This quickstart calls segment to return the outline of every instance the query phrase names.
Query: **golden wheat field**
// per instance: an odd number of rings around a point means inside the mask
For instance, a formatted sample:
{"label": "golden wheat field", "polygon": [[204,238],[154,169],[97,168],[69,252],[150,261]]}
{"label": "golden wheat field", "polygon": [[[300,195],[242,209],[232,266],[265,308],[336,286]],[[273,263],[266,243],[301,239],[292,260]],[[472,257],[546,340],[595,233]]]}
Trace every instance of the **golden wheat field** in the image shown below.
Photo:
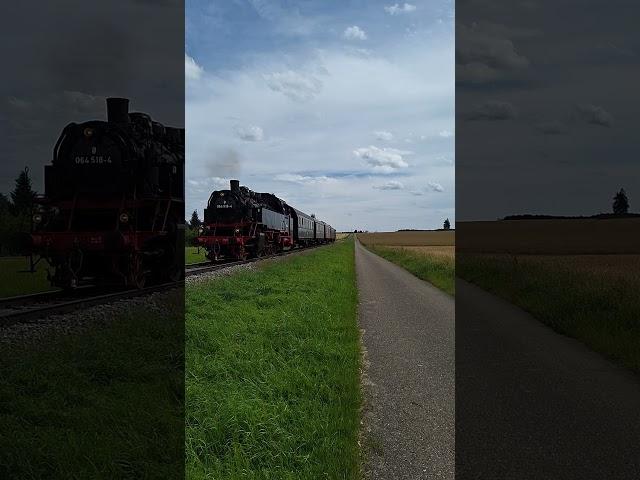
{"label": "golden wheat field", "polygon": [[515,268],[537,267],[549,272],[560,271],[570,271],[585,277],[597,277],[601,280],[605,278],[612,282],[619,280],[631,281],[640,287],[640,254],[600,254],[566,255],[520,254],[475,254],[461,253],[458,260],[463,263],[468,259],[474,261],[478,260],[489,262],[509,263]]}
{"label": "golden wheat field", "polygon": [[448,231],[410,231],[390,232],[362,233],[356,234],[362,244],[374,246],[376,245],[385,246],[409,246],[413,247],[436,246],[448,246],[453,247],[455,244],[455,231],[450,230]]}
{"label": "golden wheat field", "polygon": [[432,256],[440,258],[455,259],[455,245],[447,245],[443,246],[435,245],[428,245],[426,246],[390,246],[390,248],[400,250],[404,250],[421,255]]}

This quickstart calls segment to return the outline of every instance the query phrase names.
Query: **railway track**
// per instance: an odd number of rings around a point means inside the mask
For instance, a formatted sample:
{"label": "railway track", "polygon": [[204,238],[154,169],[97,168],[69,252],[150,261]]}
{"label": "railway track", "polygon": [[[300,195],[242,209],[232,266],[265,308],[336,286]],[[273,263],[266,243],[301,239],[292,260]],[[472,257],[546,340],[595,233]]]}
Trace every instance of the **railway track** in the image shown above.
{"label": "railway track", "polygon": [[316,245],[302,248],[298,248],[275,254],[244,260],[234,261],[230,261],[219,263],[213,263],[209,261],[190,264],[187,264],[185,268],[185,277],[188,277],[208,272],[225,269],[230,267],[252,263],[263,260],[280,257],[301,252],[315,248],[319,248],[323,246],[327,246],[327,244],[323,245]]}
{"label": "railway track", "polygon": [[[110,291],[90,286],[78,288],[72,292],[55,291],[18,296],[0,299],[0,329],[19,323],[36,322],[40,319],[53,315],[69,313],[81,309],[102,304],[106,304],[119,300],[141,296],[183,286],[185,282],[181,281],[138,289],[131,289]],[[284,256],[319,247],[313,246],[287,251],[272,255],[240,261],[232,261],[221,263],[202,262],[185,266],[185,277],[255,262],[262,260]]]}
{"label": "railway track", "polygon": [[191,264],[186,265],[185,270],[185,277],[189,277],[203,273],[219,270],[230,267],[240,265],[251,263],[263,258],[259,258],[257,259],[252,259],[241,261],[234,261],[219,263],[206,262],[202,262]]}
{"label": "railway track", "polygon": [[51,315],[69,313],[80,309],[124,299],[136,297],[167,290],[181,286],[184,282],[173,282],[140,289],[129,289],[106,292],[95,287],[84,287],[71,292],[56,291],[12,297],[0,300],[0,328],[5,328],[18,323],[33,322]]}

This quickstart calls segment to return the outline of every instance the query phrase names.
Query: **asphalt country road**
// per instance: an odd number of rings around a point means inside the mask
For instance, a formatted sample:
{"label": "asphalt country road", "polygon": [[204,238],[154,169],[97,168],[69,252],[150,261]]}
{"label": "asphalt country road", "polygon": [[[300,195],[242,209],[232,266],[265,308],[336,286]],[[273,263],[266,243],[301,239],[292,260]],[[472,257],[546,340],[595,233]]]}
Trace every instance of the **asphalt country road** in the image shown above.
{"label": "asphalt country road", "polygon": [[362,443],[365,456],[364,474],[367,479],[393,480],[406,479],[454,479],[455,392],[454,377],[455,360],[454,341],[455,331],[453,298],[395,265],[368,251],[356,241],[355,257],[360,300],[359,320],[365,354],[363,380],[365,396]]}
{"label": "asphalt country road", "polygon": [[612,363],[575,340],[558,334],[520,309],[466,282],[457,280],[456,288],[456,479],[581,479],[640,480],[640,380],[638,376]]}

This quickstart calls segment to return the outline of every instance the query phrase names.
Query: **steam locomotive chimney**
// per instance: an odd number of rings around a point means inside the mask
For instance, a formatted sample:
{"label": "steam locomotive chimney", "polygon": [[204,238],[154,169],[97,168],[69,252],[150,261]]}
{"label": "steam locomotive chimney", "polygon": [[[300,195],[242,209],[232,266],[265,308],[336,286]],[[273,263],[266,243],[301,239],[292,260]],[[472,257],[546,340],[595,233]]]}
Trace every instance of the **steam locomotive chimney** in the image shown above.
{"label": "steam locomotive chimney", "polygon": [[124,124],[129,123],[129,115],[128,113],[129,99],[125,98],[119,98],[113,97],[106,99],[107,105],[107,118],[108,122],[113,123],[117,123]]}
{"label": "steam locomotive chimney", "polygon": [[230,180],[230,188],[232,192],[236,192],[239,191],[240,185],[240,184],[239,180]]}

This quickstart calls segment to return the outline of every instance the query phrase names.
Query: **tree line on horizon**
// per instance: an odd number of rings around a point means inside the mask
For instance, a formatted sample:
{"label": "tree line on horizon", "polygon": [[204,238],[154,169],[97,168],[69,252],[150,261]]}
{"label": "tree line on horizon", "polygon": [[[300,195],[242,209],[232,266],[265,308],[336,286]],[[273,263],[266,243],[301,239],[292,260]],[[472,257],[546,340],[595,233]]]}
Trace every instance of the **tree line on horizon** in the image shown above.
{"label": "tree line on horizon", "polygon": [[632,217],[640,217],[640,214],[636,213],[632,213],[628,210],[630,209],[629,199],[623,187],[614,195],[611,209],[611,213],[601,213],[587,216],[581,215],[577,216],[565,215],[531,214],[520,214],[510,215],[503,217],[503,220],[531,219],[569,219],[592,218],[609,218]]}

